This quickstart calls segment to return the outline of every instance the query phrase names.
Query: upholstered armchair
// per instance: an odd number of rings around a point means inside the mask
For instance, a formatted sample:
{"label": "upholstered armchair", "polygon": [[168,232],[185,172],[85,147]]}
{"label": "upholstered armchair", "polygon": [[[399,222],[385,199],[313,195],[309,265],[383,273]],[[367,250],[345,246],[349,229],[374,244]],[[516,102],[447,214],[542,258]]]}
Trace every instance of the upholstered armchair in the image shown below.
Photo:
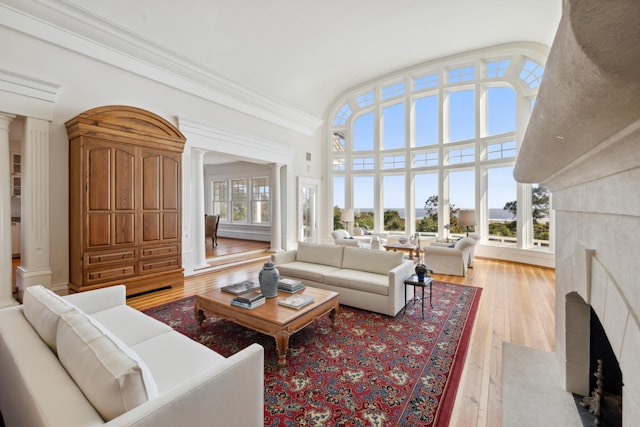
{"label": "upholstered armchair", "polygon": [[352,246],[370,249],[379,249],[380,245],[379,240],[376,236],[351,236],[349,232],[345,230],[339,229],[341,230],[335,230],[331,232],[335,244],[339,245],[348,246]]}
{"label": "upholstered armchair", "polygon": [[435,273],[452,275],[465,276],[469,265],[469,261],[471,252],[476,243],[475,239],[468,237],[463,237],[450,247],[436,245],[424,246],[425,264]]}

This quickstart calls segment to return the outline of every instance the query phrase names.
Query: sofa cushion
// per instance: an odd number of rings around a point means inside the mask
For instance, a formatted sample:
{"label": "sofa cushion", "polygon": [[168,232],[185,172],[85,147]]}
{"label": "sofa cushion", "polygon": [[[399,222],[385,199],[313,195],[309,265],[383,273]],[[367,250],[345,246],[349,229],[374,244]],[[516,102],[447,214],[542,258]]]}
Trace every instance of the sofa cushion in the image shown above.
{"label": "sofa cushion", "polygon": [[78,310],[61,314],[57,332],[58,356],[60,361],[86,397],[106,421],[110,420],[157,396],[158,392],[149,370],[140,357],[96,321]]}
{"label": "sofa cushion", "polygon": [[[153,337],[173,330],[171,327],[135,309],[126,305],[122,305],[91,314],[91,318],[98,321],[111,333],[129,347]],[[130,326],[135,324],[135,328]]]}
{"label": "sofa cushion", "polygon": [[319,264],[332,266],[338,268],[342,268],[343,246],[337,245],[328,245],[299,242],[298,245],[296,261],[298,261]]}
{"label": "sofa cushion", "polygon": [[403,261],[403,256],[401,252],[388,252],[362,249],[349,247],[345,247],[344,252],[342,268],[345,269],[359,270],[372,273],[387,275],[389,271],[401,264]]}
{"label": "sofa cushion", "polygon": [[75,310],[74,306],[68,303],[62,298],[48,289],[40,285],[25,288],[23,303],[23,312],[26,318],[43,341],[55,352],[57,352],[56,338],[58,321],[61,314]]}
{"label": "sofa cushion", "polygon": [[306,262],[300,262],[296,261],[280,265],[277,266],[281,277],[292,277],[302,279],[306,279],[318,282],[322,282],[326,274],[340,270],[339,268]]}
{"label": "sofa cushion", "polygon": [[151,372],[160,394],[164,393],[185,382],[190,378],[200,376],[204,372],[216,366],[224,367],[227,359],[203,345],[176,331],[171,331],[154,337],[131,347],[145,362]]}
{"label": "sofa cushion", "polygon": [[380,274],[357,270],[343,269],[325,275],[324,283],[328,285],[352,289],[385,296],[389,296],[389,277],[385,274]]}

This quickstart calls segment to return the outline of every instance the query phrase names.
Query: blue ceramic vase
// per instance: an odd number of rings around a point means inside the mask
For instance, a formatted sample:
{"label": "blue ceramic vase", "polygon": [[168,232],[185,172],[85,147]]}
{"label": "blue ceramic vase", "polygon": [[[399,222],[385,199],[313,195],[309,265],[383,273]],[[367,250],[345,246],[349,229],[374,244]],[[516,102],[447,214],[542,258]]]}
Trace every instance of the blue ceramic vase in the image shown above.
{"label": "blue ceramic vase", "polygon": [[424,282],[425,275],[428,271],[428,267],[425,265],[421,263],[420,263],[416,265],[415,270],[419,282]]}
{"label": "blue ceramic vase", "polygon": [[264,264],[263,268],[259,274],[259,282],[262,294],[266,298],[272,298],[277,296],[278,292],[279,272],[272,261],[269,261]]}

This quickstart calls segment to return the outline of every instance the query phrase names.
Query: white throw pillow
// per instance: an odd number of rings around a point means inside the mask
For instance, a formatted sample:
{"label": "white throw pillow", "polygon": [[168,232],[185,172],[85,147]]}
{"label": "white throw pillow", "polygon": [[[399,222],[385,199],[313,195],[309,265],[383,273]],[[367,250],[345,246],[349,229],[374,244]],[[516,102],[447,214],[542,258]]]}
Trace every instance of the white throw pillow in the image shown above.
{"label": "white throw pillow", "polygon": [[48,289],[40,285],[26,287],[23,299],[23,312],[26,318],[39,335],[42,340],[55,352],[57,352],[56,339],[58,320],[61,314],[74,310],[75,306],[66,302],[64,299]]}
{"label": "white throw pillow", "polygon": [[148,368],[139,356],[113,335],[101,324],[78,310],[62,314],[58,326],[57,336],[59,360],[84,394],[106,422],[159,395],[157,388]]}

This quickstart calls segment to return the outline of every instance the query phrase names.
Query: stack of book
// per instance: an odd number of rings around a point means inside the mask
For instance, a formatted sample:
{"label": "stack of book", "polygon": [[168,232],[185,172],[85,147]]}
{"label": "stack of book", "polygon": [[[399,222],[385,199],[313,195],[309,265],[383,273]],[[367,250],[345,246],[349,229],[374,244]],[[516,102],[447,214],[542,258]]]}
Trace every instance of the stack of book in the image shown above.
{"label": "stack of book", "polygon": [[222,291],[236,295],[240,295],[257,289],[260,287],[259,284],[254,282],[245,280],[244,281],[227,286],[221,288]]}
{"label": "stack of book", "polygon": [[260,306],[264,304],[266,299],[261,292],[257,291],[254,291],[238,295],[232,299],[231,304],[232,305],[244,308],[251,309]]}
{"label": "stack of book", "polygon": [[304,295],[297,294],[299,295],[293,295],[283,300],[278,301],[279,304],[290,308],[299,309],[313,302],[315,297]]}
{"label": "stack of book", "polygon": [[283,278],[278,283],[278,289],[288,293],[293,293],[297,291],[306,288],[302,281],[298,280]]}

